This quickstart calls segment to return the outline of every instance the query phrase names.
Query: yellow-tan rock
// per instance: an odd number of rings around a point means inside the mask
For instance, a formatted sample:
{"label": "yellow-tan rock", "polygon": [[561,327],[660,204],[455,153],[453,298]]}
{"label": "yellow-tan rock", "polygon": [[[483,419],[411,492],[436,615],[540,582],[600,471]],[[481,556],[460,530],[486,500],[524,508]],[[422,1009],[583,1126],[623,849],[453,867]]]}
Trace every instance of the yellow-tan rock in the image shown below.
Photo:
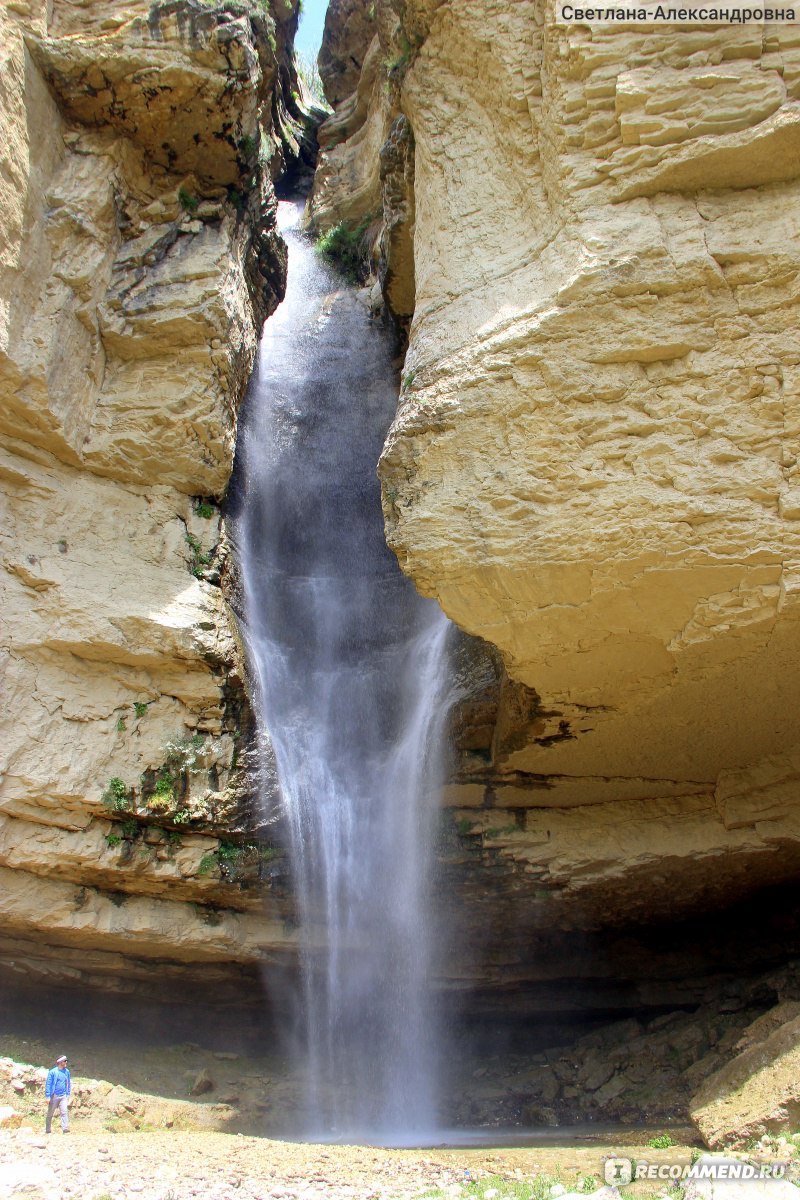
{"label": "yellow-tan rock", "polygon": [[800,1109],[800,1086],[797,1081],[800,1064],[800,1007],[797,1002],[784,1002],[768,1012],[745,1030],[737,1047],[739,1052],[706,1080],[691,1101],[691,1115],[704,1140],[711,1148],[742,1147],[764,1135],[790,1134],[795,1130]]}
{"label": "yellow-tan rock", "polygon": [[[309,214],[320,227],[356,222],[378,178],[383,219],[378,272],[385,304],[409,336],[397,415],[380,464],[387,537],[406,573],[464,630],[498,649],[507,678],[530,698],[513,738],[503,738],[505,693],[484,713],[479,687],[461,769],[446,791],[456,834],[452,862],[491,893],[464,922],[484,955],[481,1000],[494,985],[520,1013],[556,1005],[675,1002],[681,985],[697,1004],[704,972],[712,990],[726,971],[747,975],[798,954],[790,889],[800,875],[800,828],[796,825],[800,695],[798,436],[797,320],[800,40],[791,24],[638,28],[558,23],[553,3],[413,0],[377,4],[378,71],[369,91],[368,66],[321,133],[323,156]],[[554,1000],[537,990],[547,969],[572,981]],[[471,971],[465,953],[451,969],[455,982]],[[576,981],[594,969],[596,982],[584,992]],[[598,931],[583,942],[568,930]],[[669,954],[657,950],[668,928]]]}
{"label": "yellow-tan rock", "polygon": [[[527,2],[500,8],[468,0],[460,5],[413,3],[403,6],[404,55],[396,103],[413,136],[413,311],[399,412],[381,460],[387,535],[404,569],[464,630],[498,646],[509,676],[535,690],[547,717],[500,769],[510,777],[536,776],[556,783],[531,795],[531,805],[558,805],[565,786],[578,804],[713,791],[726,774],[793,750],[798,742],[797,571],[794,300],[796,189],[790,143],[796,115],[797,38],[789,25],[771,25],[765,45],[748,27],[637,30],[563,25]],[[326,153],[315,210],[331,221],[350,178],[367,178],[367,122]],[[389,16],[378,27],[386,51]]]}
{"label": "yellow-tan rock", "polygon": [[365,58],[376,32],[376,5],[366,5],[360,0],[330,0],[325,13],[325,31],[319,55],[319,70],[328,101],[335,107],[350,96],[358,87]]}
{"label": "yellow-tan rock", "polygon": [[[221,7],[183,0],[153,5],[30,1],[0,13],[4,87],[0,203],[5,233],[0,260],[0,473],[3,479],[2,574],[4,694],[0,794],[3,888],[0,940],[19,975],[60,974],[85,986],[138,970],[136,961],[245,963],[261,957],[265,943],[286,941],[274,904],[272,925],[221,855],[219,838],[248,824],[243,750],[251,733],[239,636],[227,599],[232,569],[220,508],[233,463],[237,409],[248,379],[263,318],[282,296],[286,252],[274,226],[275,196],[260,145],[271,140],[272,99],[298,5],[281,5],[281,21],[242,5]],[[248,842],[240,854],[254,880],[262,875]]]}

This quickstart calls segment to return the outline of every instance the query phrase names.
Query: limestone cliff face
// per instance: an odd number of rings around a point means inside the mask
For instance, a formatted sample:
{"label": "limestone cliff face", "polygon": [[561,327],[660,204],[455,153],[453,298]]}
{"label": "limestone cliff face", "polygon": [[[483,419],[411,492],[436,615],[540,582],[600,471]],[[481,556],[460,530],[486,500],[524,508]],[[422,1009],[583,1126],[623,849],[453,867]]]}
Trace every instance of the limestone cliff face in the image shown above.
{"label": "limestone cliff face", "polygon": [[[557,25],[548,5],[406,1],[377,4],[376,31],[356,92],[321,130],[321,144],[336,141],[322,161],[311,211],[320,226],[378,208],[383,212],[384,292],[393,309],[392,286],[403,278],[399,314],[413,312],[399,411],[381,463],[388,538],[406,571],[463,629],[497,646],[509,676],[536,691],[541,709],[526,741],[493,765],[498,801],[536,823],[541,809],[639,804],[646,811],[707,812],[706,833],[726,853],[746,834],[777,868],[782,856],[771,835],[790,814],[763,794],[791,795],[798,734],[797,614],[798,501],[794,224],[798,215],[796,155],[798,47],[791,26],[703,28],[691,34]],[[481,789],[464,792],[465,806],[488,802]]]}
{"label": "limestone cliff face", "polygon": [[[507,678],[529,697],[527,717],[511,740],[503,737],[504,703],[480,755],[464,760],[447,798],[453,806],[464,900],[485,916],[464,918],[485,952],[484,985],[531,996],[528,1012],[557,1002],[541,991],[557,976],[590,981],[560,1003],[642,1003],[700,1002],[703,973],[720,971],[708,916],[798,877],[799,554],[797,255],[800,44],[791,25],[640,29],[556,25],[553,3],[472,0],[379,0],[359,82],[320,132],[322,157],[310,213],[320,228],[380,212],[384,223],[374,253],[385,304],[409,333],[399,410],[380,465],[387,535],[405,571],[466,631],[497,647]],[[683,964],[640,940],[638,964],[626,956],[626,930],[684,923]],[[783,938],[765,934],[773,963],[798,952],[795,913]],[[739,962],[753,962],[752,943],[743,943]]]}
{"label": "limestone cliff face", "polygon": [[[271,170],[298,151],[283,134],[294,128],[286,43],[296,22],[296,3],[280,4],[280,19],[239,0],[212,6],[192,0],[109,5],[98,0],[34,0],[3,8],[3,84],[0,199],[5,234],[0,260],[0,427],[5,514],[2,524],[4,689],[0,799],[0,944],[18,972],[119,982],[120,960],[250,962],[276,934],[236,881],[269,875],[262,852],[217,840],[252,824],[242,769],[252,734],[241,649],[227,599],[234,592],[220,507],[232,466],[237,409],[250,373],[261,324],[283,294],[286,250],[275,229]],[[129,962],[127,988],[141,971]]]}

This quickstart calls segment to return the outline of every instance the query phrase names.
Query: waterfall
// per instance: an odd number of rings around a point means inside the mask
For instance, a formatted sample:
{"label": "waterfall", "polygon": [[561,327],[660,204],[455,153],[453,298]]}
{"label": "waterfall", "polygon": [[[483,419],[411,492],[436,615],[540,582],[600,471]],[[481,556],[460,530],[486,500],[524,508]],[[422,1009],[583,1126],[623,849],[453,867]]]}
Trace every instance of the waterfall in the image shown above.
{"label": "waterfall", "polygon": [[296,1000],[306,1051],[306,1135],[398,1141],[430,1133],[436,1122],[436,1020],[429,986],[435,930],[430,891],[445,703],[447,622],[434,602],[420,598],[385,545],[376,464],[398,398],[388,336],[371,326],[362,300],[317,258],[299,229],[302,204],[282,201],[278,218],[290,248],[287,297],[265,327],[254,384],[244,420],[242,451],[244,501],[237,531],[245,593],[249,648],[259,688],[259,715],[271,738],[290,837],[290,854],[300,922],[302,984]]}

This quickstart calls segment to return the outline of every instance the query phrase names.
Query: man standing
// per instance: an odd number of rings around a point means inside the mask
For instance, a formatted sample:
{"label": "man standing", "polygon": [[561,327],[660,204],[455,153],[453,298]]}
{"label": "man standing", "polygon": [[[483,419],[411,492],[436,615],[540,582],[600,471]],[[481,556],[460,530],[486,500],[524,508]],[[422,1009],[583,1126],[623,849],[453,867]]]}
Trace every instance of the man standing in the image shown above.
{"label": "man standing", "polygon": [[45,1085],[45,1095],[48,1101],[48,1105],[46,1121],[46,1133],[50,1135],[53,1113],[57,1107],[59,1111],[62,1133],[69,1132],[68,1109],[68,1098],[71,1093],[71,1079],[70,1072],[67,1066],[67,1057],[63,1055],[57,1058],[56,1065],[49,1070]]}

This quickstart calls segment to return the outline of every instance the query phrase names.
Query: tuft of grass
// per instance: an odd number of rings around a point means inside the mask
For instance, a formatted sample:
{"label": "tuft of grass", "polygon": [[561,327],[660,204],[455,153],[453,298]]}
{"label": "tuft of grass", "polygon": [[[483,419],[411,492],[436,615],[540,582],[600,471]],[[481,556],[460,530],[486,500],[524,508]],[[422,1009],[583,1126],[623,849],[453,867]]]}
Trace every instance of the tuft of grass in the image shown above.
{"label": "tuft of grass", "polygon": [[118,847],[121,843],[123,839],[116,834],[111,833],[105,836],[105,841],[108,848],[112,849]]}
{"label": "tuft of grass", "polygon": [[196,511],[198,516],[204,519],[211,519],[215,514],[215,508],[213,504],[206,500],[202,500],[197,504]]}
{"label": "tuft of grass", "polygon": [[220,880],[230,883],[240,881],[247,876],[247,868],[258,868],[259,877],[261,866],[281,857],[282,852],[278,847],[262,845],[253,840],[240,843],[220,840],[217,849],[203,855],[197,869],[197,875],[202,876],[208,875],[213,869],[218,868]]}
{"label": "tuft of grass", "polygon": [[242,158],[246,164],[254,158],[259,147],[259,138],[251,134],[244,134],[240,139],[238,143],[238,148]]}
{"label": "tuft of grass", "polygon": [[116,729],[118,733],[122,733],[126,731],[126,722],[124,718],[120,717],[116,724]]}
{"label": "tuft of grass", "polygon": [[209,852],[202,856],[196,872],[198,876],[204,876],[209,874],[217,865],[217,858],[215,853]]}
{"label": "tuft of grass", "polygon": [[203,550],[202,545],[198,538],[187,531],[185,537],[192,554],[191,560],[189,565],[191,573],[198,579],[203,577],[203,569],[211,563],[212,559],[212,554]]}
{"label": "tuft of grass", "polygon": [[148,707],[148,702],[134,702],[134,709],[136,718],[140,719],[146,715]]}
{"label": "tuft of grass", "polygon": [[154,789],[154,797],[171,802],[175,799],[175,781],[173,776],[168,772],[163,772],[156,781]]}
{"label": "tuft of grass", "polygon": [[367,263],[367,249],[365,237],[371,219],[365,218],[354,228],[350,228],[345,222],[341,222],[319,237],[315,244],[315,250],[322,258],[337,269],[352,282],[356,282],[366,275]]}
{"label": "tuft of grass", "polygon": [[188,192],[185,188],[181,187],[178,192],[178,201],[183,210],[190,214],[194,214],[197,210],[199,206],[199,199]]}
{"label": "tuft of grass", "polygon": [[[462,1198],[475,1198],[475,1200],[551,1200],[551,1188],[556,1184],[562,1182],[559,1174],[554,1175],[540,1175],[521,1180],[495,1175],[466,1180],[459,1190],[458,1195]],[[439,1187],[433,1187],[420,1195],[419,1200],[442,1200],[451,1193]]]}
{"label": "tuft of grass", "polygon": [[130,809],[132,801],[132,790],[128,788],[122,779],[113,776],[102,795],[102,801],[107,810],[112,813],[126,812]]}
{"label": "tuft of grass", "polygon": [[[518,831],[518,827],[513,824],[502,827],[490,827],[484,831],[484,838],[489,839],[493,839],[512,834]],[[675,1143],[669,1142],[670,1145]]]}
{"label": "tuft of grass", "polygon": [[206,734],[197,731],[191,732],[184,731],[164,743],[160,764],[145,771],[140,778],[140,815],[144,820],[157,816],[159,826],[186,824],[203,818],[202,806],[196,811],[192,811],[187,804],[190,774],[196,770],[202,771],[201,755],[206,744]]}
{"label": "tuft of grass", "polygon": [[668,1134],[661,1134],[649,1139],[647,1143],[647,1147],[654,1149],[667,1149],[677,1145],[676,1141]]}

